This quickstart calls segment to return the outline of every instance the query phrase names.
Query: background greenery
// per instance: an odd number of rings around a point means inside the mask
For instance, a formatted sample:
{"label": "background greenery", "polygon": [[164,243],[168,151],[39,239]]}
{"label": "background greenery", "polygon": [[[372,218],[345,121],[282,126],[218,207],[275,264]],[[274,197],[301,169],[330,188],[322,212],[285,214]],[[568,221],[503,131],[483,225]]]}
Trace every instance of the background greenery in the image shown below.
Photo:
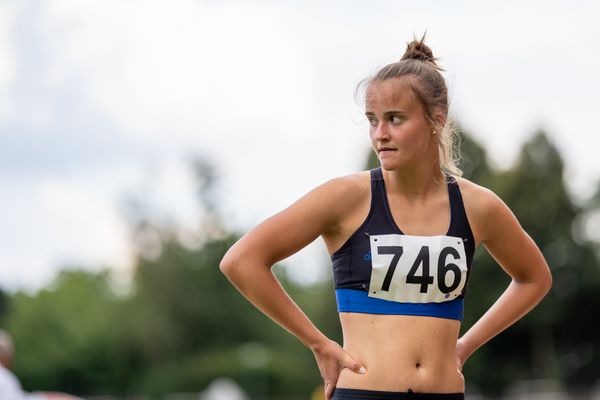
{"label": "background greenery", "polygon": [[[196,246],[182,243],[178,238],[176,226],[156,222],[139,207],[132,206],[131,226],[138,248],[132,287],[125,291],[118,289],[107,270],[99,273],[84,272],[75,266],[67,267],[52,285],[36,293],[0,293],[0,325],[12,334],[18,349],[14,369],[26,389],[58,390],[83,395],[111,394],[120,397],[143,395],[159,398],[165,393],[202,391],[213,379],[225,376],[233,378],[254,398],[307,398],[321,382],[312,354],[295,339],[251,306],[229,283],[217,267],[225,252],[240,236],[241,232],[227,232],[220,221],[213,191],[214,177],[210,166],[199,160],[192,167],[197,172],[199,187],[199,206],[209,211],[200,229],[201,242]],[[584,227],[588,217],[600,209],[600,191],[585,202],[574,202],[565,185],[563,163],[559,152],[543,132],[537,132],[523,147],[516,163],[509,170],[497,171],[488,164],[485,150],[467,135],[462,133],[463,168],[466,177],[493,190],[511,207],[523,226],[541,248],[553,272],[554,287],[538,308],[479,350],[467,363],[464,370],[468,383],[489,395],[501,394],[512,380],[545,378],[559,380],[568,390],[584,390],[595,383],[600,369],[600,335],[596,335],[596,317],[600,302],[599,244],[586,237]],[[463,332],[492,304],[510,280],[481,247],[475,257],[465,311]],[[290,281],[281,265],[274,268],[286,288],[319,328],[335,340],[342,342],[331,280],[304,288]],[[374,167],[374,154],[370,152],[365,167]],[[323,268],[329,268],[329,261],[324,253]]]}

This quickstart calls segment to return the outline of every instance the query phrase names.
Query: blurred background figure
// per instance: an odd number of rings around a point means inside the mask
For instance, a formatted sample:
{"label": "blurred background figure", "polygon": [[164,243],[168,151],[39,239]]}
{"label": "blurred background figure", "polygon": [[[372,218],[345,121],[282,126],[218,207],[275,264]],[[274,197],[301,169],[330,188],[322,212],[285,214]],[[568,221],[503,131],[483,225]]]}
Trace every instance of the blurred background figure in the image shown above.
{"label": "blurred background figure", "polygon": [[204,392],[200,394],[199,400],[248,400],[248,397],[237,383],[231,379],[227,378],[219,378],[210,383],[210,384]]}
{"label": "blurred background figure", "polygon": [[23,391],[19,381],[10,369],[12,362],[14,353],[14,349],[12,339],[6,331],[0,329],[0,399],[5,400],[20,400],[38,398],[37,396],[31,397],[26,395]]}
{"label": "blurred background figure", "polygon": [[26,398],[28,400],[85,400],[81,398],[74,396],[68,394],[52,392],[37,392],[33,394],[29,394]]}
{"label": "blurred background figure", "polygon": [[24,391],[18,379],[11,370],[14,353],[14,346],[11,336],[5,331],[0,328],[0,400],[77,400],[77,398],[63,393],[28,393]]}

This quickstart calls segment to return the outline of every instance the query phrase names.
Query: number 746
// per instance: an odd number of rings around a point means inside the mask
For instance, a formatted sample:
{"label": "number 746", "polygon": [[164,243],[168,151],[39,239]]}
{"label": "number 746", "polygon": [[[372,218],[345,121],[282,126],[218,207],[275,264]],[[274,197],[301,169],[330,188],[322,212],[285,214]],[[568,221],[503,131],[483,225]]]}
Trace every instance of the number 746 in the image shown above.
{"label": "number 746", "polygon": [[[450,293],[459,286],[461,279],[461,271],[458,265],[451,262],[446,263],[447,256],[452,256],[454,260],[459,259],[460,255],[454,247],[446,246],[440,251],[437,264],[437,285],[440,291],[445,294]],[[430,263],[429,246],[422,246],[410,269],[406,278],[406,283],[415,284],[420,284],[420,293],[427,293],[429,285],[434,283],[434,276],[430,274]],[[403,253],[403,246],[377,246],[377,250],[378,254],[393,255],[390,265],[386,273],[381,289],[383,291],[389,291],[391,281],[399,261]],[[453,280],[451,284],[447,286],[445,280],[446,276],[449,272],[453,272]],[[422,271],[421,275],[417,275],[420,266],[422,266]]]}

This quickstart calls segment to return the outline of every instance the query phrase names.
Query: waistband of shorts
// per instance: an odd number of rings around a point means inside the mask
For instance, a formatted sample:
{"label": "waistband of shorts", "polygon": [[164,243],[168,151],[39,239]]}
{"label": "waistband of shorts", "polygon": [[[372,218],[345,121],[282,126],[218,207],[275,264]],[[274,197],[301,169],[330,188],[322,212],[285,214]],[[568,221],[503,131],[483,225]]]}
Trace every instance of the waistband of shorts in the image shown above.
{"label": "waistband of shorts", "polygon": [[394,392],[358,389],[342,388],[336,388],[333,393],[333,400],[340,399],[340,400],[351,399],[366,399],[379,400],[381,399],[394,400],[465,400],[464,393],[423,393],[408,391],[410,392]]}

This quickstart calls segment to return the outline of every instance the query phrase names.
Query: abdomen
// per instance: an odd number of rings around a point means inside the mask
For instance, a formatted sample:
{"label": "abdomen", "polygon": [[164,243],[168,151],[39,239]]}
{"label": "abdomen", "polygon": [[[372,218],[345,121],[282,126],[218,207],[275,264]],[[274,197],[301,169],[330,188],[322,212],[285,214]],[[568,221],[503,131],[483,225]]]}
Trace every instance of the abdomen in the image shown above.
{"label": "abdomen", "polygon": [[456,346],[461,322],[457,320],[433,317],[350,313],[339,313],[344,335],[344,349],[367,369],[366,374],[358,374],[343,368],[337,383],[337,387],[405,392],[410,389],[414,392],[439,393],[455,393],[464,392],[464,378],[457,368],[456,361]]}

